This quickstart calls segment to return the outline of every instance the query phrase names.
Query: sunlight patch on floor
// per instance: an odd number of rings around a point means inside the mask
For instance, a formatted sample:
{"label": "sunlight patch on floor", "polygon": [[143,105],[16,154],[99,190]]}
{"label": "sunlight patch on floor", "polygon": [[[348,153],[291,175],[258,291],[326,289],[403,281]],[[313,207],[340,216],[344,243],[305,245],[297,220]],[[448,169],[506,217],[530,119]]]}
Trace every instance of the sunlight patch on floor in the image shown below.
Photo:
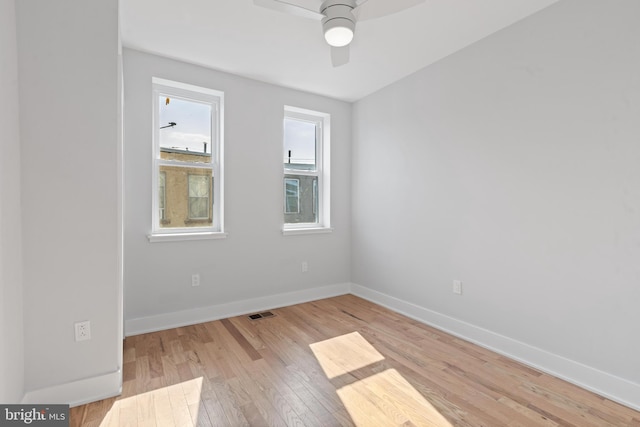
{"label": "sunlight patch on floor", "polygon": [[[397,425],[440,427],[452,427],[451,423],[395,369],[387,369],[359,380],[353,377],[354,381],[337,389],[337,393],[355,424],[360,427],[390,426]],[[383,356],[357,332],[348,334],[309,345],[328,378],[333,379],[385,360]]]}
{"label": "sunlight patch on floor", "polygon": [[337,390],[338,394],[354,422],[358,426],[380,426],[407,425],[441,427],[452,427],[451,423],[443,416],[399,373],[394,369],[390,369],[355,382]]}
{"label": "sunlight patch on floor", "polygon": [[105,427],[134,426],[196,426],[200,404],[203,378],[199,377],[195,379],[117,400],[99,425]]}
{"label": "sunlight patch on floor", "polygon": [[310,346],[328,378],[332,379],[383,360],[385,358],[357,332],[352,333],[340,336],[312,344]]}

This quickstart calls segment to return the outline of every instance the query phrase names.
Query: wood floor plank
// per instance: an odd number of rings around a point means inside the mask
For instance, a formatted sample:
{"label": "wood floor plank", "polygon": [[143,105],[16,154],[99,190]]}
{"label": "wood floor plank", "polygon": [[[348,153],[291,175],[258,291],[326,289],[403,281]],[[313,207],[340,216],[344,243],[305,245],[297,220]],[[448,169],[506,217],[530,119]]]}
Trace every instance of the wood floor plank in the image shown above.
{"label": "wood floor plank", "polygon": [[206,413],[202,413],[202,417],[206,416],[213,427],[224,427],[230,425],[229,420],[224,413],[224,410],[221,405],[217,398],[215,398],[215,393],[211,399],[208,393],[205,393],[202,397],[202,402]]}
{"label": "wood floor plank", "polygon": [[249,342],[229,319],[224,319],[220,321],[239,345],[247,354],[253,361],[261,359],[261,355]]}
{"label": "wood floor plank", "polygon": [[126,338],[123,344],[123,388],[121,396],[73,408],[70,412],[70,427],[144,426],[310,426],[382,426],[487,427],[514,426],[533,427],[640,427],[640,413],[636,411],[527,366],[352,295],[346,295],[271,310],[274,316],[255,321],[242,316]]}
{"label": "wood floor plank", "polygon": [[[107,411],[100,421],[100,427],[118,427],[119,417],[119,401],[116,401],[111,409]],[[85,425],[88,427],[90,424]]]}
{"label": "wood floor plank", "polygon": [[262,388],[251,379],[246,376],[238,377],[238,381],[243,384],[244,389],[248,390],[251,397],[252,403],[256,408],[265,422],[265,425],[281,427],[287,425],[282,418],[279,410],[280,408],[275,407],[265,394],[266,390]]}
{"label": "wood floor plank", "polygon": [[267,353],[267,357],[261,362],[269,367],[263,368],[263,373],[270,378],[271,381],[293,406],[297,414],[305,421],[305,425],[318,425],[323,426],[327,425],[327,420],[331,418],[331,413],[325,409],[323,405],[303,386],[298,381],[293,381],[286,367],[281,364],[277,361],[274,361],[268,357],[271,354]]}
{"label": "wood floor plank", "polygon": [[83,425],[85,421],[85,416],[87,409],[92,407],[95,405],[90,404],[88,405],[79,406],[70,408],[69,415],[70,418],[69,427],[79,427]]}
{"label": "wood floor plank", "polygon": [[256,406],[252,403],[247,403],[249,404],[243,405],[242,410],[248,425],[252,427],[258,427],[271,425],[261,416],[260,412]]}
{"label": "wood floor plank", "polygon": [[147,393],[142,393],[135,396],[135,400],[137,415],[137,426],[156,426],[155,400],[153,394],[155,392],[145,392]]}
{"label": "wood floor plank", "polygon": [[183,390],[182,385],[179,383],[171,386],[167,387],[171,410],[175,424],[181,426],[189,427],[194,425],[194,421],[192,418]]}
{"label": "wood floor plank", "polygon": [[176,425],[175,423],[168,389],[164,387],[157,390],[153,393],[156,424],[159,427],[168,427]]}
{"label": "wood floor plank", "polygon": [[281,408],[281,412],[287,414],[287,425],[298,423],[298,419],[303,426],[313,427],[314,426],[323,427],[323,425],[311,410],[289,386],[286,382],[282,380],[280,375],[274,371],[272,365],[270,365],[263,360],[259,360],[254,363],[252,374],[252,378],[260,385],[264,388],[272,390],[273,402]]}
{"label": "wood floor plank", "polygon": [[209,416],[202,400],[200,400],[196,403],[189,405],[189,410],[192,416],[193,421],[195,426],[200,427],[213,427],[212,421]]}
{"label": "wood floor plank", "polygon": [[265,344],[255,332],[253,321],[243,316],[233,318],[229,320],[251,345],[255,350],[265,349]]}
{"label": "wood floor plank", "polygon": [[212,322],[211,329],[216,332],[217,338],[216,342],[218,345],[217,349],[222,356],[227,360],[237,360],[243,362],[248,362],[252,361],[252,358],[242,346],[242,344],[236,339],[223,321]]}
{"label": "wood floor plank", "polygon": [[163,381],[165,385],[171,385],[179,383],[181,381],[178,369],[173,359],[170,355],[166,355],[161,358],[163,366],[163,373],[164,371]]}
{"label": "wood floor plank", "polygon": [[[241,404],[234,397],[235,395],[231,388],[231,384],[225,381],[219,379],[212,382],[213,389],[212,398],[216,399],[219,401],[225,415],[229,421],[230,425],[248,425],[248,423],[241,408]],[[233,378],[238,382],[237,378]]]}
{"label": "wood floor plank", "polygon": [[[133,380],[134,381],[129,381],[123,382],[121,395],[117,397],[117,400],[121,400],[126,398],[128,397],[135,396],[137,393],[137,381]],[[94,405],[98,402],[95,402],[90,405]]]}
{"label": "wood floor plank", "polygon": [[137,414],[136,397],[135,395],[128,398],[119,401],[119,416],[118,425],[124,427],[135,427],[138,425],[137,418]]}

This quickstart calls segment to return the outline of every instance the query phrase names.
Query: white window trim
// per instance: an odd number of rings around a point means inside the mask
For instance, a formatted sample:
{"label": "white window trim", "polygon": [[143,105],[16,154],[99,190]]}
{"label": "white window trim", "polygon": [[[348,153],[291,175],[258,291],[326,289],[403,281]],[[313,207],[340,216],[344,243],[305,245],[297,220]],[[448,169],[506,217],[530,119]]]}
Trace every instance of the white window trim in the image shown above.
{"label": "white window trim", "polygon": [[161,242],[184,241],[204,240],[208,240],[225,239],[228,234],[223,232],[197,232],[195,233],[180,233],[154,234],[148,235],[148,240],[152,243]]}
{"label": "white window trim", "polygon": [[306,228],[301,227],[289,228],[282,230],[282,234],[285,236],[307,235],[320,234],[325,234],[333,232],[333,228],[318,227]]}
{"label": "white window trim", "polygon": [[[153,161],[152,184],[152,216],[151,233],[147,236],[150,242],[162,242],[174,240],[195,240],[224,238],[228,235],[224,231],[224,169],[223,165],[224,153],[224,92],[174,81],[153,77],[152,81],[153,113],[152,127],[153,137],[152,151]],[[182,98],[193,101],[198,101],[212,105],[211,131],[211,143],[212,163],[195,163],[161,159],[160,155],[159,134],[160,123],[158,123],[159,98],[160,94],[167,94],[174,98]],[[161,165],[211,169],[215,187],[211,189],[214,195],[213,206],[213,221],[211,226],[199,227],[160,228],[158,192],[158,178],[159,170]]]}
{"label": "white window trim", "polygon": [[[283,165],[283,175],[288,174],[317,176],[318,180],[318,223],[284,223],[282,231],[284,235],[296,235],[305,234],[328,233],[332,231],[330,224],[330,139],[331,132],[330,114],[296,107],[284,105],[284,109],[283,128],[284,128],[284,118],[292,118],[298,120],[308,121],[316,124],[316,129],[319,134],[316,139],[316,171],[291,170],[287,171]],[[282,159],[285,159],[284,144],[282,144],[283,154]]]}

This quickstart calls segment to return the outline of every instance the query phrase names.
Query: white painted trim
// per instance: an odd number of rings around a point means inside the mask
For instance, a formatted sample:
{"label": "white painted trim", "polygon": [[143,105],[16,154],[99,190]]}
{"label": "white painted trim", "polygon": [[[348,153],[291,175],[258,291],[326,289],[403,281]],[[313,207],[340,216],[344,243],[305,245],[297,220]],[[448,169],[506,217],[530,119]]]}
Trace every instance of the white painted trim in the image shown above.
{"label": "white painted trim", "polygon": [[[117,350],[117,366],[123,366],[123,348],[122,344],[124,337],[124,124],[124,78],[122,48],[120,36],[120,25],[118,31],[118,127],[117,150],[117,259],[118,263],[117,292],[117,334],[114,346]],[[122,387],[122,370],[119,370],[118,387],[119,391]]]}
{"label": "white painted trim", "polygon": [[640,410],[640,384],[635,383],[597,369],[502,335],[434,311],[371,289],[352,283],[351,290],[352,294],[390,309],[411,318],[478,345],[569,382],[636,410]]}
{"label": "white painted trim", "polygon": [[193,232],[191,233],[185,232],[181,233],[152,234],[147,235],[148,240],[152,243],[163,242],[180,241],[225,239],[228,234],[223,232]]}
{"label": "white painted trim", "polygon": [[333,228],[315,227],[316,228],[311,227],[307,228],[291,228],[283,229],[282,232],[284,236],[302,235],[319,234],[325,234],[333,232]]}
{"label": "white painted trim", "polygon": [[121,394],[121,369],[113,372],[94,377],[83,379],[32,391],[26,392],[21,404],[68,404],[72,407],[116,396]]}
{"label": "white painted trim", "polygon": [[340,295],[348,294],[350,289],[350,283],[344,283],[261,297],[181,311],[125,320],[125,335],[130,336],[216,320],[297,304]]}

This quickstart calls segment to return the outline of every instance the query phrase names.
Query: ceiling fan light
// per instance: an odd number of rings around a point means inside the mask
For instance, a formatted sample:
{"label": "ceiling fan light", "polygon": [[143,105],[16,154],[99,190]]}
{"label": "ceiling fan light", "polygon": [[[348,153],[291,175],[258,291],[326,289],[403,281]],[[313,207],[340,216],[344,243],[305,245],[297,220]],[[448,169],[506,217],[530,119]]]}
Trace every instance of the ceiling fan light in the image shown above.
{"label": "ceiling fan light", "polygon": [[330,46],[337,47],[342,47],[350,44],[353,39],[354,35],[355,23],[349,19],[343,18],[335,18],[324,23],[323,27],[325,40]]}

